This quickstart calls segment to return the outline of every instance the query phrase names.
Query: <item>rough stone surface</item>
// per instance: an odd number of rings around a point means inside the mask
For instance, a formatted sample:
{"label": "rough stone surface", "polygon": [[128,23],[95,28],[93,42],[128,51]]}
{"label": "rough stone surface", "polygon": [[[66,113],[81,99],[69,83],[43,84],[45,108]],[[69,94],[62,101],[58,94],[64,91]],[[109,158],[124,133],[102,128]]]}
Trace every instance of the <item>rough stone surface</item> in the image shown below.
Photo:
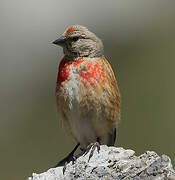
{"label": "rough stone surface", "polygon": [[126,150],[122,148],[110,147],[103,145],[101,145],[99,154],[95,149],[93,156],[88,163],[89,153],[85,154],[79,154],[75,163],[74,164],[71,162],[67,164],[65,172],[63,176],[63,167],[59,167],[50,169],[46,172],[39,174],[33,173],[31,177],[27,180],[75,180],[73,179],[80,180],[94,180],[98,179],[111,180],[115,179],[116,180],[128,180],[132,179],[137,180],[175,180],[175,172],[172,166],[171,161],[169,157],[165,155],[159,156],[153,151],[148,151],[138,157],[133,154],[136,153],[132,150]]}

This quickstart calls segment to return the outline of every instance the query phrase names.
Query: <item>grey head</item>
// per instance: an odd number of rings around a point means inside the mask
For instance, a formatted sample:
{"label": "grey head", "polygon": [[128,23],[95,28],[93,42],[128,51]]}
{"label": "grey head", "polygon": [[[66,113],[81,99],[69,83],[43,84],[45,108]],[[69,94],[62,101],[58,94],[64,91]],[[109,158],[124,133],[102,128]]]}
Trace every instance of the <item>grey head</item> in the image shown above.
{"label": "grey head", "polygon": [[70,58],[85,57],[102,57],[103,55],[103,44],[101,40],[93,33],[89,31],[86,27],[79,25],[73,25],[66,29],[66,30],[59,39],[55,40],[53,43],[62,47],[63,47],[63,51],[66,57],[72,59]]}

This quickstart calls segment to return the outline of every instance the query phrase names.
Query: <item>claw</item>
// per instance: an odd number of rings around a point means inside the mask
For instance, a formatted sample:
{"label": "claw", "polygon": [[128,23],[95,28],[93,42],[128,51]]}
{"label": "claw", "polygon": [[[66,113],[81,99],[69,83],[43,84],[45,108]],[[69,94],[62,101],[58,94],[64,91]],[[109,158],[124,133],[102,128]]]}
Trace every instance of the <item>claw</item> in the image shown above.
{"label": "claw", "polygon": [[72,165],[73,163],[74,165],[77,158],[74,156],[72,156],[69,160],[65,162],[63,169],[63,176],[65,172],[67,167],[68,162],[72,161]]}
{"label": "claw", "polygon": [[63,168],[63,176],[65,172],[66,171],[67,163],[66,161]]}
{"label": "claw", "polygon": [[[85,150],[84,157],[90,151],[90,154],[88,159],[88,163],[90,161],[91,158],[92,157],[96,147],[97,148],[97,152],[99,153],[100,150],[100,144],[98,142],[92,143],[87,146],[87,149]],[[90,151],[91,150],[91,151]]]}
{"label": "claw", "polygon": [[98,154],[100,150],[100,144],[97,142],[96,142],[91,146],[91,150],[88,161],[89,162],[91,158],[92,157],[96,147],[97,149]]}
{"label": "claw", "polygon": [[73,152],[69,153],[69,155],[58,163],[57,164],[57,165],[53,167],[56,168],[54,167],[64,166],[63,169],[63,175],[65,173],[67,165],[71,160],[73,165],[74,164],[76,160],[76,156],[75,158],[74,154],[76,150],[79,146],[81,144],[78,143],[72,151]]}
{"label": "claw", "polygon": [[69,155],[58,163],[55,167],[64,166],[63,169],[63,175],[65,173],[66,169],[68,163],[72,161],[72,164],[74,164],[76,160],[76,157],[72,155],[74,154],[69,154]]}

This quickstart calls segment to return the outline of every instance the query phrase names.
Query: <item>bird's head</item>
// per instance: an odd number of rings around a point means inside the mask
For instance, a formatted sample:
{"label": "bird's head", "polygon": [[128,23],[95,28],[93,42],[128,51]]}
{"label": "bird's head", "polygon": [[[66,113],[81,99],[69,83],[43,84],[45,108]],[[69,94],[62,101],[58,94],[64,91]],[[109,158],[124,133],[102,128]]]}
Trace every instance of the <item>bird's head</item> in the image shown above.
{"label": "bird's head", "polygon": [[56,40],[52,43],[63,47],[63,49],[65,56],[69,58],[86,57],[102,57],[103,55],[103,44],[101,40],[93,33],[89,31],[86,27],[79,25],[73,25],[66,29],[66,30],[59,39]]}

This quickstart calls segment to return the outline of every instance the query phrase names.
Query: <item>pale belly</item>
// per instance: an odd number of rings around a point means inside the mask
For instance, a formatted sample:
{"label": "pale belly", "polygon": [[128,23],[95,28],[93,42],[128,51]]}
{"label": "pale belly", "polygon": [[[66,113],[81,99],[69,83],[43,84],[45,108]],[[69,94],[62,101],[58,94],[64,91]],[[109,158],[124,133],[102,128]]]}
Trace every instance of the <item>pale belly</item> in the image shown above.
{"label": "pale belly", "polygon": [[71,134],[74,138],[80,144],[82,148],[86,148],[90,143],[97,142],[97,138],[101,136],[105,135],[106,131],[105,129],[106,127],[106,121],[103,116],[103,113],[97,114],[97,109],[93,107],[94,105],[93,103],[89,105],[88,109],[87,106],[82,106],[81,101],[81,94],[78,90],[77,84],[72,82],[71,82],[67,84],[66,84],[62,90],[58,93],[57,100],[58,110],[59,116],[68,134]]}
{"label": "pale belly", "polygon": [[91,114],[91,112],[88,113],[90,114],[86,116],[86,117],[81,114],[79,106],[74,104],[74,106],[72,110],[70,112],[70,116],[68,118],[68,122],[71,129],[71,131],[73,135],[83,148],[84,148],[90,144],[90,143],[98,141],[97,140],[98,134],[98,130],[94,128],[94,122],[95,114]]}

